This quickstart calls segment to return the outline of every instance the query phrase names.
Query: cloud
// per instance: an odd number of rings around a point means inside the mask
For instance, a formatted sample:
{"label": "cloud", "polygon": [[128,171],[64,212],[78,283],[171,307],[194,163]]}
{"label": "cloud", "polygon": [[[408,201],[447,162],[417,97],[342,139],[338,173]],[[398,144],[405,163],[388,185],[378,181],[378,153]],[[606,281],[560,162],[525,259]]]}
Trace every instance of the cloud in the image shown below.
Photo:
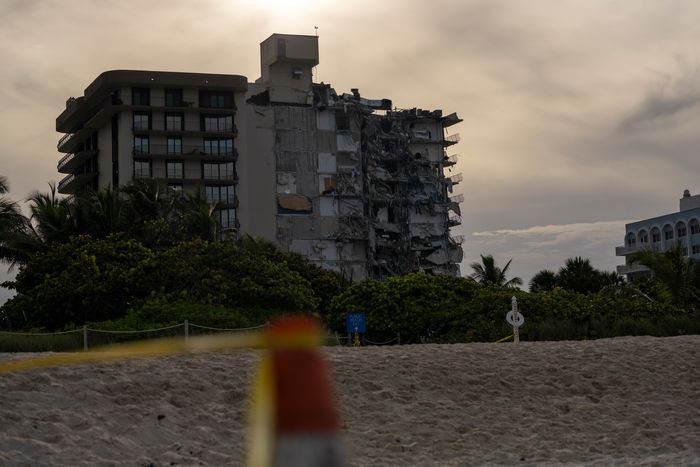
{"label": "cloud", "polygon": [[653,85],[639,107],[630,115],[623,119],[619,126],[620,131],[640,129],[648,130],[648,126],[663,123],[687,110],[696,107],[700,102],[700,71],[698,67],[689,65],[682,57],[677,57],[679,68],[677,75],[664,73],[660,74],[659,81]]}
{"label": "cloud", "polygon": [[625,231],[625,224],[632,221],[625,220],[536,226],[520,229],[504,229],[475,232],[468,236],[463,246],[465,250],[465,260],[462,266],[462,274],[471,273],[470,262],[479,261],[479,254],[493,254],[500,265],[512,258],[511,273],[522,278],[526,286],[532,276],[542,269],[558,270],[564,263],[567,258],[578,256],[590,259],[595,268],[606,270],[615,270],[615,266],[623,263],[623,259],[615,257],[614,248],[622,244]]}

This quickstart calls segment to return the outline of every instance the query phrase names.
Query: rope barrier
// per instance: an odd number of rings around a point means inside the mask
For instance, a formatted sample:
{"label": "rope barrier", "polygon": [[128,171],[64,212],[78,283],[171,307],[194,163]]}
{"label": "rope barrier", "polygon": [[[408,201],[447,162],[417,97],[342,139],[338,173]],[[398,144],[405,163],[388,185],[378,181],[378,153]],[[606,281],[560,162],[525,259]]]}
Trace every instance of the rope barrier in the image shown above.
{"label": "rope barrier", "polygon": [[[160,328],[149,329],[145,330],[106,330],[98,329],[86,328],[87,331],[103,333],[109,334],[113,333],[118,334],[123,334],[144,333],[153,332],[171,329],[184,326],[184,323],[174,325]],[[194,326],[191,323],[190,326]]]}
{"label": "rope barrier", "polygon": [[398,336],[387,341],[380,343],[374,342],[367,339],[365,339],[365,343],[366,342],[373,345],[385,345],[393,342],[398,340]]}
{"label": "rope barrier", "polygon": [[211,352],[235,349],[306,348],[319,346],[323,342],[321,336],[307,334],[283,336],[270,336],[258,332],[232,333],[193,337],[187,340],[180,338],[163,338],[118,345],[104,346],[89,351],[52,355],[28,359],[22,359],[0,362],[0,373],[80,363],[102,361],[110,361],[128,358],[141,358],[172,354]]}
{"label": "rope barrier", "polygon": [[192,323],[188,323],[190,327],[200,328],[202,329],[220,331],[232,332],[237,331],[241,331],[261,329],[266,327],[268,325],[264,324],[250,327],[240,328],[220,328],[197,325]]}
{"label": "rope barrier", "polygon": [[63,331],[59,332],[43,333],[26,333],[18,332],[0,331],[0,334],[7,335],[12,335],[35,336],[41,336],[56,335],[60,335],[79,332],[84,331],[81,329],[77,329],[75,330]]}

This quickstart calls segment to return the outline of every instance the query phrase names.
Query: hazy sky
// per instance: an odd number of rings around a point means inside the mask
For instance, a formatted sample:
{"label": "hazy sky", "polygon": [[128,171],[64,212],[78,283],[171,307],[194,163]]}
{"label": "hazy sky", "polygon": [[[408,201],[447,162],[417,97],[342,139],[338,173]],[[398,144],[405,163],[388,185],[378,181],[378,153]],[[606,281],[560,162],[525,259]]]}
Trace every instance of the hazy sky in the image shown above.
{"label": "hazy sky", "polygon": [[465,196],[462,225],[452,231],[465,236],[463,275],[480,254],[493,254],[502,263],[513,257],[512,271],[526,281],[541,268],[558,269],[568,256],[588,256],[596,267],[610,270],[623,259],[614,257],[614,246],[622,244],[625,222],[673,212],[684,189],[700,192],[700,2],[693,0],[374,0],[138,1],[0,0],[0,173],[9,177],[12,197],[18,199],[58,178],[55,121],[69,96],[78,96],[100,72],[111,69],[146,69],[241,74],[253,81],[259,76],[259,43],[272,33],[314,34],[314,25],[319,28],[321,58],[316,77],[343,92],[356,87],[368,98],[391,98],[396,106],[456,111],[465,121],[449,130],[461,133],[461,143],[449,149],[462,155],[454,171],[465,177],[455,190]]}

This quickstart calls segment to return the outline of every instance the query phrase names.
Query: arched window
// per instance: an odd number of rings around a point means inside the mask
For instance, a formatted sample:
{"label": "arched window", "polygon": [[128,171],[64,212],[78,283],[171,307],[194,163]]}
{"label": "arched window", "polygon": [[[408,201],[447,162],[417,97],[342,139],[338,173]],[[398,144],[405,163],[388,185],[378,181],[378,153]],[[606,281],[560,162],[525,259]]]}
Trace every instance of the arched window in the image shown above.
{"label": "arched window", "polygon": [[687,230],[686,225],[683,221],[679,221],[676,225],[676,234],[677,238],[682,238],[686,236],[687,234]]}
{"label": "arched window", "polygon": [[674,237],[674,232],[672,227],[668,224],[665,224],[663,228],[663,237],[665,241],[672,240]]}
{"label": "arched window", "polygon": [[661,233],[659,229],[660,228],[655,227],[651,229],[651,240],[654,244],[661,241]]}
{"label": "arched window", "polygon": [[700,223],[697,219],[693,218],[694,219],[691,219],[689,223],[690,231],[691,235],[693,235],[700,234]]}
{"label": "arched window", "polygon": [[636,244],[636,238],[634,234],[634,233],[631,232],[626,235],[626,245],[629,247],[634,247]]}
{"label": "arched window", "polygon": [[638,239],[640,244],[647,244],[649,241],[649,236],[646,230],[641,230],[638,235]]}

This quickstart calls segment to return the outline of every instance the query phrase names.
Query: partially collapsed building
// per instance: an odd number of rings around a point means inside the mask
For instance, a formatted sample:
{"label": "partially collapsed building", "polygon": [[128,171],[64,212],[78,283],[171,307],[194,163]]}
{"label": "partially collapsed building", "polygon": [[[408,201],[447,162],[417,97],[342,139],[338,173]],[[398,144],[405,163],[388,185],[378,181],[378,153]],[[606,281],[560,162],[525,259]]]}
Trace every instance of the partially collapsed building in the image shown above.
{"label": "partially collapsed building", "polygon": [[318,37],[274,34],[261,44],[261,78],[250,84],[243,76],[141,71],[114,71],[102,73],[85,91],[85,96],[67,101],[67,109],[57,118],[57,130],[66,133],[59,143],[59,151],[67,153],[60,161],[57,170],[68,175],[58,185],[63,194],[108,185],[118,186],[135,178],[156,178],[176,192],[202,190],[217,207],[217,216],[224,228],[272,240],[284,250],[300,252],[311,260],[354,281],[369,277],[381,279],[418,270],[457,276],[462,258],[461,238],[450,236],[450,227],[460,224],[460,195],[454,195],[454,186],[461,181],[461,174],[449,175],[458,158],[446,149],[459,141],[457,133],[446,137],[446,129],[462,121],[454,113],[444,116],[441,110],[395,109],[389,99],[365,99],[357,89],[339,95],[330,85],[314,83],[311,75],[318,62]]}

